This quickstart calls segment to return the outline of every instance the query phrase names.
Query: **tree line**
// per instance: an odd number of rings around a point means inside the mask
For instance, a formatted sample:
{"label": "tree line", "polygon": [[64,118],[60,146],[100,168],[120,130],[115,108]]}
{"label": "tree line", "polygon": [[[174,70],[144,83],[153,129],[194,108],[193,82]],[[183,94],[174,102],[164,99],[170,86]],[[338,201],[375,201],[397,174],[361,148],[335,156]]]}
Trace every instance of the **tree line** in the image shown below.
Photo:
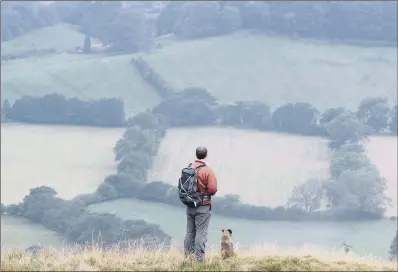
{"label": "tree line", "polygon": [[113,52],[133,52],[146,50],[152,46],[155,37],[167,34],[173,34],[180,38],[193,39],[227,34],[240,29],[253,29],[268,33],[273,33],[295,37],[304,37],[346,42],[357,41],[375,43],[382,42],[397,45],[397,2],[316,2],[312,1],[296,2],[276,2],[261,1],[257,2],[213,1],[208,2],[202,1],[197,2],[187,1],[172,2],[160,4],[155,1],[134,2],[126,4],[120,1],[111,2],[103,1],[80,2],[76,1],[53,2],[46,5],[35,2],[1,2],[2,27],[2,41],[10,40],[33,30],[63,22],[77,26],[80,31],[86,35],[97,38],[110,47],[106,50]]}
{"label": "tree line", "polygon": [[110,127],[121,127],[125,125],[125,117],[124,104],[123,100],[115,98],[106,98],[95,101],[86,101],[75,98],[66,99],[65,96],[54,93],[52,94],[47,94],[41,97],[29,96],[24,96],[17,100],[11,105],[9,101],[5,100],[2,107],[2,121],[8,121],[47,124],[65,124],[91,126]]}
{"label": "tree line", "polygon": [[[307,103],[288,103],[277,108],[272,112],[264,102],[239,101],[229,105],[218,104],[217,99],[202,88],[191,87],[179,92],[166,91],[164,100],[152,110],[154,114],[162,116],[164,123],[169,127],[192,126],[232,126],[238,128],[280,132],[308,136],[320,136],[330,138],[330,147],[338,147],[349,139],[353,142],[361,140],[362,135],[397,134],[397,105],[390,107],[388,98],[376,97],[367,97],[362,100],[356,112],[349,111],[340,107],[328,109],[322,113],[313,106]],[[49,124],[66,124],[111,127],[120,127],[129,124],[125,119],[124,103],[121,99],[113,98],[102,99],[97,101],[85,101],[74,98],[67,99],[62,95],[54,93],[45,95],[41,97],[25,96],[17,100],[11,105],[8,100],[4,101],[1,113],[2,121],[8,121]],[[336,116],[341,116],[334,122],[330,123]]]}
{"label": "tree line", "polygon": [[[357,142],[361,135],[397,134],[397,126],[398,104],[391,107],[387,97],[367,97],[362,100],[356,112],[349,111],[341,107],[330,108],[322,112],[309,103],[287,103],[278,107],[272,111],[269,106],[264,103],[256,101],[237,101],[232,104],[219,104],[214,96],[208,93],[206,89],[198,87],[190,87],[179,92],[175,90],[142,58],[132,58],[130,63],[136,66],[145,80],[156,89],[163,101],[152,111],[169,119],[166,123],[173,127],[184,126],[218,125],[223,126],[233,126],[238,128],[280,132],[299,135],[329,137],[331,141],[330,146],[338,146],[345,141],[345,137],[352,137]],[[339,129],[338,122],[327,131],[326,124],[341,113],[349,114],[354,120],[348,120],[350,130]],[[358,131],[360,135],[355,136]]]}
{"label": "tree line", "polygon": [[391,2],[380,3],[376,2],[316,2],[310,1],[296,2],[292,1],[282,2],[275,1],[241,2],[228,1],[196,2],[181,1],[169,3],[161,12],[156,22],[158,34],[166,34],[171,33],[184,38],[197,38],[227,34],[238,29],[256,29],[262,31],[296,37],[313,38],[329,40],[338,40],[346,42],[359,41],[372,42],[386,42],[392,44],[397,44],[397,3]]}
{"label": "tree line", "polygon": [[33,30],[42,28],[48,26],[52,26],[59,22],[59,21],[56,15],[49,6],[40,4],[34,1],[30,2],[27,1],[23,2],[13,2],[1,1],[1,16],[2,20],[1,31],[1,38],[2,42],[7,41],[27,33]]}
{"label": "tree line", "polygon": [[[370,129],[366,127],[366,119],[360,118],[359,112],[367,112],[364,107],[360,106],[357,114],[344,110],[340,112],[329,111],[325,114],[318,116],[323,122],[312,120],[309,124],[322,124],[317,128],[330,137],[331,159],[329,170],[329,179],[325,181],[309,181],[295,188],[287,207],[267,208],[240,203],[239,196],[216,197],[214,208],[216,213],[249,219],[264,220],[326,220],[375,219],[382,218],[385,210],[389,203],[388,199],[384,193],[386,183],[376,168],[365,155],[363,145],[367,140],[367,136]],[[79,196],[78,199],[87,205],[112,199],[124,197],[130,197],[176,205],[180,205],[175,186],[170,186],[159,181],[147,183],[147,171],[151,169],[153,159],[168,128],[179,126],[187,126],[214,125],[216,119],[212,113],[220,111],[216,100],[203,89],[188,89],[166,99],[153,109],[136,115],[126,121],[128,125],[122,138],[116,144],[114,149],[117,166],[117,173],[107,177],[94,194]],[[250,120],[252,124],[257,124],[254,120],[259,120],[260,125],[265,120],[264,116],[258,115],[258,111],[251,112],[247,111],[245,115],[239,119],[238,127],[242,126],[242,120]],[[291,120],[300,119],[299,111],[294,112],[284,120]],[[319,210],[322,202],[326,202],[326,211]],[[364,99],[361,105],[366,104],[369,99]]]}
{"label": "tree line", "polygon": [[[360,140],[363,135],[391,134],[397,134],[397,105],[390,107],[388,99],[380,97],[367,97],[362,100],[357,111],[355,112],[341,108],[329,108],[322,113],[309,103],[289,103],[279,106],[272,112],[264,102],[239,101],[229,105],[218,104],[216,99],[203,88],[191,87],[172,95],[165,99],[152,110],[154,114],[164,116],[168,125],[172,127],[187,126],[210,126],[217,125],[248,129],[253,129],[265,131],[271,131],[308,136],[318,136],[327,137],[331,140],[330,147],[337,147],[349,140],[353,142]],[[334,122],[330,122],[339,116]]]}
{"label": "tree line", "polygon": [[84,206],[75,201],[65,200],[56,196],[57,192],[53,188],[46,186],[42,186],[30,189],[30,193],[25,197],[21,203],[8,205],[1,204],[1,215],[21,216],[41,225],[62,235],[69,244],[89,245],[96,244],[102,247],[108,247],[112,245],[119,245],[124,248],[132,243],[140,243],[144,246],[150,246],[162,244],[167,246],[170,241],[170,237],[162,231],[160,227],[157,225],[147,223],[143,220],[122,220],[113,214],[107,213],[90,213],[86,211]]}

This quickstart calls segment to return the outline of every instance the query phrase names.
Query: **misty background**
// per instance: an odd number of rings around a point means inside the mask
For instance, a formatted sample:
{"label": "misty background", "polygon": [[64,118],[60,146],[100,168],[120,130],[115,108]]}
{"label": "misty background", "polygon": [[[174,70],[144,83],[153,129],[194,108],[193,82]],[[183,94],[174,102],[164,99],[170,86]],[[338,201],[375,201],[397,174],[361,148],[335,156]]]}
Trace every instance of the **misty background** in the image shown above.
{"label": "misty background", "polygon": [[213,216],[209,228],[209,244],[218,244],[221,228],[234,229],[234,241],[244,247],[259,243],[275,243],[284,247],[309,245],[341,251],[343,242],[352,246],[355,253],[362,255],[369,253],[381,258],[393,258],[397,252],[397,2],[376,2],[200,1],[163,1],[7,2],[1,1],[1,246],[24,248],[34,245],[60,247],[69,244],[86,244],[95,241],[105,246],[116,244],[123,246],[138,239],[153,242],[183,240],[186,226],[184,208],[177,195],[176,186],[181,169],[194,159],[194,149],[201,144],[209,148],[209,163],[214,169],[219,180],[219,191],[214,199]]}

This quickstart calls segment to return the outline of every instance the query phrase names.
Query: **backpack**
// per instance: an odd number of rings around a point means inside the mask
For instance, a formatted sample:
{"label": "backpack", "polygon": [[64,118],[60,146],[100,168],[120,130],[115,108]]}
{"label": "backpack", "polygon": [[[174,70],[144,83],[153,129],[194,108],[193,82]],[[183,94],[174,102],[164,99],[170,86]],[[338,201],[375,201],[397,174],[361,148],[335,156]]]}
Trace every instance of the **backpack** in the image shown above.
{"label": "backpack", "polygon": [[178,181],[178,191],[181,202],[185,205],[189,207],[197,207],[202,204],[204,200],[204,196],[199,194],[198,185],[199,182],[197,173],[199,169],[207,165],[201,165],[195,168],[189,167],[193,164],[189,164],[189,166],[182,169],[181,176]]}

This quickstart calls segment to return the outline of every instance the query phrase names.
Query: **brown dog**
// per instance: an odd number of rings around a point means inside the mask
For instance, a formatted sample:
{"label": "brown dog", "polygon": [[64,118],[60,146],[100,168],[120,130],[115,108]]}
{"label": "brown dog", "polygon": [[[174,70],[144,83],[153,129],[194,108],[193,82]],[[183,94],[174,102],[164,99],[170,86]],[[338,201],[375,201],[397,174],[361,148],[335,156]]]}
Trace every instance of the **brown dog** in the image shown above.
{"label": "brown dog", "polygon": [[225,259],[231,257],[235,255],[232,240],[232,230],[230,229],[223,229],[222,231],[221,250],[221,254],[223,259]]}

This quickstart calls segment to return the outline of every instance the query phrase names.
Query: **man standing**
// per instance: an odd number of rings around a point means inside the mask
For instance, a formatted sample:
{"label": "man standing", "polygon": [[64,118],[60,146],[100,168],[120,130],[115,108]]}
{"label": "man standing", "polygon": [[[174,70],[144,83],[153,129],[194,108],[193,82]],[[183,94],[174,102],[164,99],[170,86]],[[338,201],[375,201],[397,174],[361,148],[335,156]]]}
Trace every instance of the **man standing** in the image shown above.
{"label": "man standing", "polygon": [[186,256],[195,253],[196,259],[198,261],[203,261],[205,254],[205,245],[207,241],[208,228],[211,215],[211,198],[217,191],[217,179],[212,169],[206,165],[205,160],[207,157],[207,148],[203,146],[199,146],[196,150],[196,156],[197,160],[188,166],[188,168],[184,168],[178,186],[181,201],[187,206],[186,212],[187,216],[187,230],[184,242],[184,250]]}

